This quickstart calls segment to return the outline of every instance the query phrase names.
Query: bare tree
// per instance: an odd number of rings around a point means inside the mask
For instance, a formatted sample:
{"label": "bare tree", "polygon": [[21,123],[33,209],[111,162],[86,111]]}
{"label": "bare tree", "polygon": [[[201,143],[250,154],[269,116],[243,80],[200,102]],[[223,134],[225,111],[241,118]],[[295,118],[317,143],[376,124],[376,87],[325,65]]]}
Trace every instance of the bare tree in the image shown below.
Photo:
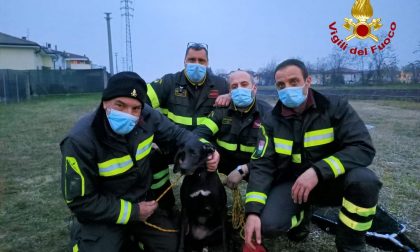
{"label": "bare tree", "polygon": [[419,53],[420,55],[420,41],[419,41],[416,49],[414,49],[416,50],[412,52],[415,54]]}
{"label": "bare tree", "polygon": [[[387,44],[382,50],[378,49],[375,52],[371,53],[371,58],[370,56],[371,61],[369,65],[369,69],[373,71],[373,78],[378,84],[382,84],[386,80],[391,82],[393,78],[390,75],[390,69],[395,69],[397,65],[397,57],[395,53],[391,44]],[[387,36],[383,33],[380,35],[381,41]],[[378,47],[379,49],[379,44]]]}
{"label": "bare tree", "polygon": [[[366,70],[367,70],[367,65],[368,67],[370,58],[366,55],[361,55],[355,54],[351,56],[350,57],[349,62],[353,67],[359,71],[360,71],[361,77],[359,83],[360,84],[367,84],[368,74]],[[360,40],[356,46],[358,49],[367,48],[368,46],[369,45],[365,42],[366,41]]]}
{"label": "bare tree", "polygon": [[329,71],[331,75],[330,84],[334,85],[343,84],[344,84],[344,78],[342,72],[343,68],[347,66],[348,66],[350,58],[350,57],[347,52],[344,51],[339,48],[335,47],[334,46],[332,53],[328,56],[327,65],[329,67]]}
{"label": "bare tree", "polygon": [[270,61],[265,67],[259,69],[257,73],[259,80],[259,84],[262,85],[273,85],[275,81],[274,78],[274,71],[277,65],[276,61],[274,60]]}

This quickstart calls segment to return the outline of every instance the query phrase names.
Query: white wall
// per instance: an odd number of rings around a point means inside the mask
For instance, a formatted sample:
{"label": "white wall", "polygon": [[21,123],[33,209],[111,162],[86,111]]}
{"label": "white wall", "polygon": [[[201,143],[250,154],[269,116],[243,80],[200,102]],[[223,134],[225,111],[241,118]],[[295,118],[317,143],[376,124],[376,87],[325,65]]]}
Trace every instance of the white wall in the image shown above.
{"label": "white wall", "polygon": [[36,48],[16,48],[0,47],[0,69],[26,70],[42,69],[42,60],[40,56],[35,54]]}

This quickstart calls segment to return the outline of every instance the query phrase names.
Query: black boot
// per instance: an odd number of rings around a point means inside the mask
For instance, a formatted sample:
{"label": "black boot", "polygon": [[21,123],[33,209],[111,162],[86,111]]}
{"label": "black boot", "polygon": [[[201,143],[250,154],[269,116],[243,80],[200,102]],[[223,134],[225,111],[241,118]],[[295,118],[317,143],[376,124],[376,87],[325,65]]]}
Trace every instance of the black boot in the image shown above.
{"label": "black boot", "polygon": [[337,249],[338,252],[361,252],[366,251],[365,249],[366,245],[365,238],[365,232],[360,232],[352,230],[348,228],[341,223],[338,224],[337,232],[335,240]]}
{"label": "black boot", "polygon": [[305,210],[304,211],[304,217],[302,221],[298,226],[291,229],[287,232],[287,236],[289,240],[296,242],[299,242],[305,240],[308,236],[310,232],[310,221],[312,213],[311,209],[309,208]]}

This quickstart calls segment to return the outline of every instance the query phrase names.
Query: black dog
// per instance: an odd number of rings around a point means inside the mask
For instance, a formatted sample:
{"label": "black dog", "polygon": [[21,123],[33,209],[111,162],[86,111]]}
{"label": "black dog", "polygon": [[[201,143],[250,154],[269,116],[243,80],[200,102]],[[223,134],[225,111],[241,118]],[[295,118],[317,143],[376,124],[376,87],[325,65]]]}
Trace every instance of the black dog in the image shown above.
{"label": "black dog", "polygon": [[207,172],[206,163],[208,155],[214,153],[214,147],[206,144],[200,144],[200,146],[190,146],[182,148],[175,157],[174,172],[182,171],[180,172],[185,175],[180,191],[181,205],[182,203],[181,218],[180,249],[184,248],[184,251],[191,251],[195,250],[202,251],[203,248],[223,244],[223,251],[227,251],[226,226],[225,228],[227,211],[226,206],[227,196],[223,185],[221,182],[217,172]]}

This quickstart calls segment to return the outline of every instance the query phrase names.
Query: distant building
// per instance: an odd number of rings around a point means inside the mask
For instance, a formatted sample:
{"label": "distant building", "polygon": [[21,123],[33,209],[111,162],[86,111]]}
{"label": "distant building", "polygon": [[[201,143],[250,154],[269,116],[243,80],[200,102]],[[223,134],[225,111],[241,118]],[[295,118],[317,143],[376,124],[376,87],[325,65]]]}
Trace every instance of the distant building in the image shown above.
{"label": "distant building", "polygon": [[45,46],[41,46],[35,42],[27,40],[25,37],[19,38],[0,32],[0,69],[27,70],[54,69],[52,70],[69,69],[92,69],[91,62],[88,57],[75,54],[63,51],[64,52],[52,49],[50,43]]}
{"label": "distant building", "polygon": [[341,81],[348,85],[360,83],[362,78],[363,73],[362,71],[346,68],[339,68],[341,69],[333,70],[320,71],[314,70],[310,71],[310,74],[312,78],[312,84],[317,85],[322,85],[332,83],[334,79],[334,75],[335,75],[337,80],[337,76],[339,76]]}

